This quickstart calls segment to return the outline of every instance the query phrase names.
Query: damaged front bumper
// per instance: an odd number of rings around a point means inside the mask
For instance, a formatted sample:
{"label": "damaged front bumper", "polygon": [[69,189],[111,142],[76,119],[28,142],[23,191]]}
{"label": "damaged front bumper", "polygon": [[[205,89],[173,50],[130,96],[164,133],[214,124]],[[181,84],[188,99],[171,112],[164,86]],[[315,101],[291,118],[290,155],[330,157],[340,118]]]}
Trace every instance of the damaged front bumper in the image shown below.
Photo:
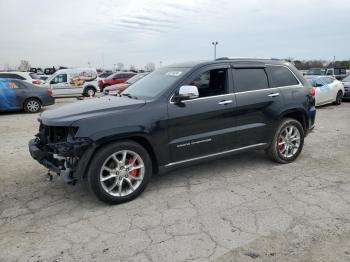
{"label": "damaged front bumper", "polygon": [[94,151],[94,144],[89,138],[81,138],[75,139],[69,142],[43,143],[38,136],[36,138],[29,141],[29,151],[31,156],[50,171],[64,177],[64,180],[68,183],[74,184],[79,179],[84,176],[87,164]]}

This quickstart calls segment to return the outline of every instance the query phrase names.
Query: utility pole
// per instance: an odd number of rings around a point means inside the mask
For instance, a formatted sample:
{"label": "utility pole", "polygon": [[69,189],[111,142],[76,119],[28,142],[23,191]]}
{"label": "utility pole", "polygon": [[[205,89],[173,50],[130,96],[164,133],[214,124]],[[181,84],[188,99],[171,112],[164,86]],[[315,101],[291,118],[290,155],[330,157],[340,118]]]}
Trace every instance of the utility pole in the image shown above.
{"label": "utility pole", "polygon": [[213,47],[214,45],[214,61],[216,58],[216,46],[220,43],[216,41],[214,41],[215,42],[212,42]]}

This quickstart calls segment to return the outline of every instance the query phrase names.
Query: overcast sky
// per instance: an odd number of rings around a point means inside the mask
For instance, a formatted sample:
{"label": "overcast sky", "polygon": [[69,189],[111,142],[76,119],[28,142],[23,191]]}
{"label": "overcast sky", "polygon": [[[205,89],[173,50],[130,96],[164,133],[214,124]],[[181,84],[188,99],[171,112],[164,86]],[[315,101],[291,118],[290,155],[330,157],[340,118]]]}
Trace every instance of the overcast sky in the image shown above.
{"label": "overcast sky", "polygon": [[131,64],[143,66],[148,62],[155,62],[158,67],[160,60],[165,65],[176,62],[195,60],[213,59],[213,50],[212,41],[218,41],[217,56],[252,57],[273,57],[280,58],[293,57],[299,59],[329,59],[350,59],[350,0],[334,0],[330,1],[310,0],[190,0],[183,1],[161,0],[104,0],[100,1],[74,0],[0,0],[0,67],[7,63],[13,66],[18,65],[21,59],[29,60],[32,66],[49,66],[53,65],[76,66],[85,66],[90,62],[92,66],[100,67],[104,64],[106,68],[111,68],[118,62],[122,62],[127,66]]}

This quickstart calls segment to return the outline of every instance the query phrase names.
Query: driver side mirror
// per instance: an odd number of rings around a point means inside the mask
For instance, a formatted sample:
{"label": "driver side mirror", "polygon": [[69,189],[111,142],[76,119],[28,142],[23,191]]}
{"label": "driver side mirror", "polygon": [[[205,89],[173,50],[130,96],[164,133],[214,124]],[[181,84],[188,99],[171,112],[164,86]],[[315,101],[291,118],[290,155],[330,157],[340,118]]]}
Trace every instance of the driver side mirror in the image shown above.
{"label": "driver side mirror", "polygon": [[196,86],[190,85],[184,85],[179,88],[179,90],[178,94],[175,94],[173,98],[176,103],[178,103],[182,101],[197,98],[199,97],[198,89]]}

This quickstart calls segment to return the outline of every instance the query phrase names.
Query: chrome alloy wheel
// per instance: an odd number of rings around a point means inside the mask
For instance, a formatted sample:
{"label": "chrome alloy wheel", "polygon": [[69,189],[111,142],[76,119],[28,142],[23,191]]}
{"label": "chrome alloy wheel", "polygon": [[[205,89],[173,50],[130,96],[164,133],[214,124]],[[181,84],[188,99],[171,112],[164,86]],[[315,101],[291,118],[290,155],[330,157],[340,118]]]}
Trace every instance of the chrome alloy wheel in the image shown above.
{"label": "chrome alloy wheel", "polygon": [[28,111],[33,112],[35,112],[39,110],[40,106],[39,102],[35,100],[30,100],[27,104],[26,106],[28,110]]}
{"label": "chrome alloy wheel", "polygon": [[104,190],[110,195],[119,197],[126,196],[130,194],[136,190],[140,185],[144,177],[145,171],[145,166],[143,161],[141,157],[135,152],[128,150],[123,150],[112,154],[105,161],[102,166],[100,173],[100,182]]}
{"label": "chrome alloy wheel", "polygon": [[280,133],[278,140],[277,139],[277,144],[279,152],[282,156],[286,158],[290,158],[294,156],[297,153],[300,146],[300,141],[301,139],[299,129],[292,125],[289,125],[284,128]]}

